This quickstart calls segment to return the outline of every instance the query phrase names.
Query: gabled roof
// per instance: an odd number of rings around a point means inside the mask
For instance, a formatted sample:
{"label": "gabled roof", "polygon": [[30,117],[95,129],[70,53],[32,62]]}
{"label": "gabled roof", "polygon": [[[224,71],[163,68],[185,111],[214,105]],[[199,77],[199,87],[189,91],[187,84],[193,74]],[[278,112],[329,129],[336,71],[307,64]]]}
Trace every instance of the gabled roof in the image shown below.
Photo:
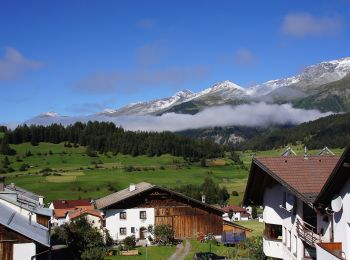
{"label": "gabled roof", "polygon": [[129,190],[129,187],[120,191],[111,194],[97,200],[96,201],[96,206],[98,209],[102,209],[109,206],[117,203],[123,200],[141,193],[152,188],[157,186],[144,182],[142,182],[135,185],[135,189],[132,191]]}
{"label": "gabled roof", "polygon": [[7,191],[12,191],[17,193],[24,197],[37,201],[39,201],[40,195],[38,195],[23,188],[16,186],[13,182],[12,184],[6,185],[5,189],[9,190]]}
{"label": "gabled roof", "polygon": [[91,206],[90,200],[86,199],[81,199],[83,200],[56,200],[52,201],[52,202],[54,209],[72,209],[87,206]]}
{"label": "gabled roof", "polygon": [[29,218],[26,217],[17,212],[12,209],[1,203],[0,204],[0,224],[24,236],[45,246],[49,248],[49,230],[33,221],[29,224]]}
{"label": "gabled roof", "polygon": [[[252,164],[244,198],[244,204],[247,205],[252,201],[256,204],[262,204],[263,193],[266,186],[272,181],[277,182],[284,186],[293,194],[309,205],[311,206],[317,196],[339,160],[339,156],[309,156],[305,158],[304,156],[295,156],[293,157],[270,157],[254,158]],[[259,194],[255,194],[258,190]]]}
{"label": "gabled roof", "polygon": [[153,190],[160,190],[181,198],[191,202],[203,208],[208,208],[215,212],[218,214],[222,215],[224,212],[220,209],[192,198],[166,188],[144,182],[142,182],[135,185],[136,189],[131,191],[127,188],[102,198],[96,200],[96,208],[101,210],[109,207],[124,201],[132,199],[137,195],[142,195],[142,193]]}
{"label": "gabled roof", "polygon": [[246,209],[236,205],[231,205],[221,208],[224,212],[229,212],[231,210],[234,212],[244,212],[245,214],[246,210]]}
{"label": "gabled roof", "polygon": [[33,200],[28,197],[26,197],[17,192],[14,192],[5,188],[5,191],[0,192],[0,200],[3,200],[16,206],[41,215],[49,216],[49,217],[53,216],[53,210],[48,208],[46,208],[42,205],[40,205],[38,201]]}
{"label": "gabled roof", "polygon": [[103,217],[102,212],[98,210],[94,209],[90,209],[82,210],[78,209],[76,210],[67,212],[68,216],[69,219],[73,219],[86,215],[90,215],[98,217],[102,219]]}
{"label": "gabled roof", "polygon": [[234,227],[245,231],[249,231],[249,232],[253,231],[252,229],[245,227],[231,221],[223,220],[223,225],[226,225]]}
{"label": "gabled roof", "polygon": [[333,197],[339,193],[342,188],[346,183],[350,176],[350,145],[346,147],[346,148],[332,172],[322,188],[315,201],[315,204],[322,204],[325,206],[329,205]]}

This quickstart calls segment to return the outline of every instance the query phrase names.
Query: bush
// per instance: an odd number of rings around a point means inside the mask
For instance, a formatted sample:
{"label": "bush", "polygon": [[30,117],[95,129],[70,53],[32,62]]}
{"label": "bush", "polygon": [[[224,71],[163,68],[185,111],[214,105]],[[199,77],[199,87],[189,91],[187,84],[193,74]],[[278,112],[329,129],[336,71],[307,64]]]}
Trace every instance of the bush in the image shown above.
{"label": "bush", "polygon": [[234,190],[235,191],[232,191],[231,195],[234,196],[239,196],[239,193],[238,192]]}
{"label": "bush", "polygon": [[19,168],[20,171],[27,171],[29,167],[29,165],[24,163],[25,164],[21,164],[21,166]]}
{"label": "bush", "polygon": [[136,244],[135,236],[127,236],[124,240],[124,246],[126,250],[130,250],[135,248]]}
{"label": "bush", "polygon": [[161,244],[172,244],[174,241],[174,232],[171,225],[162,224],[160,225],[156,225],[154,228],[154,230],[155,242]]}
{"label": "bush", "polygon": [[101,247],[91,247],[93,248],[89,248],[82,252],[81,257],[82,260],[103,260],[105,257],[107,251],[105,248]]}
{"label": "bush", "polygon": [[247,238],[246,243],[245,241],[246,248],[249,253],[249,255],[250,259],[254,259],[261,260],[265,258],[265,256],[263,250],[263,240],[261,236],[257,236],[253,237]]}
{"label": "bush", "polygon": [[98,156],[97,152],[90,147],[88,146],[86,150],[86,155],[88,155],[90,157],[98,157]]}

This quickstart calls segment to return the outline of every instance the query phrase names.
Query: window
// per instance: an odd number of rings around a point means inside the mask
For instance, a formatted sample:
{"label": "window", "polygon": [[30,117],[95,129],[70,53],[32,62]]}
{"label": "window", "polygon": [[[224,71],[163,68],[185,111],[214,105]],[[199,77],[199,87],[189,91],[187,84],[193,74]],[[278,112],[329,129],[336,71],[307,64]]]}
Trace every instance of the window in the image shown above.
{"label": "window", "polygon": [[289,231],[289,242],[288,249],[291,250],[291,242],[292,238],[291,231]]}
{"label": "window", "polygon": [[126,235],[127,231],[128,230],[124,227],[123,227],[121,228],[120,229],[120,235]]}
{"label": "window", "polygon": [[264,232],[264,236],[266,239],[275,240],[281,240],[282,242],[282,227],[281,225],[267,224],[266,222]]}
{"label": "window", "polygon": [[120,212],[120,219],[122,220],[126,220],[127,216],[126,218],[126,212]]}
{"label": "window", "polygon": [[284,229],[284,241],[283,242],[285,246],[287,243],[287,238],[288,234],[287,236],[287,230],[285,226]]}
{"label": "window", "polygon": [[297,256],[297,236],[294,235],[293,244],[293,250],[292,250],[294,255]]}
{"label": "window", "polygon": [[146,215],[146,211],[140,211],[140,219],[146,219],[147,218]]}
{"label": "window", "polygon": [[131,233],[134,234],[135,232],[135,227],[131,227]]}

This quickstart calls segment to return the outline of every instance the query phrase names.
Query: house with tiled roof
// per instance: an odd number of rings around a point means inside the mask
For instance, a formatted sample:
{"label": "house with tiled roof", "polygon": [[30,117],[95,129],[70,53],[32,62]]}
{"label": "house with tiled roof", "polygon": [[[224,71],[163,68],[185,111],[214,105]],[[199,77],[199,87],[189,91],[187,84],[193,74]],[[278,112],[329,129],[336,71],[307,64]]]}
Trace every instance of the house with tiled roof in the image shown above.
{"label": "house with tiled roof", "polygon": [[[231,221],[244,221],[249,220],[250,216],[250,214],[248,213],[246,208],[241,207],[237,205],[231,205],[221,208],[224,212],[223,217],[224,220]],[[231,211],[233,215],[231,219],[229,217],[229,212]]]}
{"label": "house with tiled roof", "polygon": [[49,208],[54,210],[54,215],[52,219],[52,224],[55,226],[59,226],[65,223],[66,222],[66,218],[69,211],[84,210],[92,210],[94,209],[94,205],[92,205],[90,200],[86,199],[81,199],[79,200],[55,200],[50,203]]}
{"label": "house with tiled roof", "polygon": [[[334,246],[334,244],[326,244],[334,242],[334,233],[331,228],[333,216],[332,211],[326,210],[329,200],[324,200],[321,206],[320,201],[326,197],[320,195],[324,193],[325,186],[333,187],[327,190],[331,194],[337,190],[336,183],[330,179],[341,160],[338,156],[321,155],[317,156],[306,156],[267,157],[253,158],[243,203],[245,205],[263,206],[263,219],[265,223],[265,227],[263,239],[263,249],[266,256],[281,259],[315,259],[318,254],[318,245],[329,245]],[[317,259],[334,259],[329,257]],[[347,225],[342,228],[349,228]]]}
{"label": "house with tiled roof", "polygon": [[128,236],[134,235],[136,239],[146,239],[152,234],[148,232],[149,228],[162,224],[170,225],[173,229],[175,238],[186,238],[197,237],[198,234],[206,234],[211,233],[215,235],[221,235],[223,231],[223,221],[222,217],[223,213],[221,209],[206,203],[186,196],[182,194],[163,187],[144,182],[136,184],[132,184],[127,188],[99,199],[95,201],[96,208],[100,210],[104,213],[105,221],[105,226],[114,240],[122,240]]}
{"label": "house with tiled roof", "polygon": [[86,218],[89,223],[94,227],[98,229],[102,230],[104,226],[104,218],[103,214],[100,210],[94,209],[75,209],[77,210],[68,211],[66,215],[66,222],[74,221],[77,219],[82,218]]}

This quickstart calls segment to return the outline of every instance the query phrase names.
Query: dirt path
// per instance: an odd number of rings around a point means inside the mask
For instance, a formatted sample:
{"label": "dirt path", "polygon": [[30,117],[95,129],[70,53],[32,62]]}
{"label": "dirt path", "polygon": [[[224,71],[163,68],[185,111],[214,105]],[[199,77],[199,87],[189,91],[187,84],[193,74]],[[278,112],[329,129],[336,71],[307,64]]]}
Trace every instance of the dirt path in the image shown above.
{"label": "dirt path", "polygon": [[170,256],[168,260],[185,260],[183,259],[187,256],[191,249],[191,244],[189,240],[185,240],[185,246],[184,248],[184,243],[177,245],[176,251],[175,251],[173,255]]}

